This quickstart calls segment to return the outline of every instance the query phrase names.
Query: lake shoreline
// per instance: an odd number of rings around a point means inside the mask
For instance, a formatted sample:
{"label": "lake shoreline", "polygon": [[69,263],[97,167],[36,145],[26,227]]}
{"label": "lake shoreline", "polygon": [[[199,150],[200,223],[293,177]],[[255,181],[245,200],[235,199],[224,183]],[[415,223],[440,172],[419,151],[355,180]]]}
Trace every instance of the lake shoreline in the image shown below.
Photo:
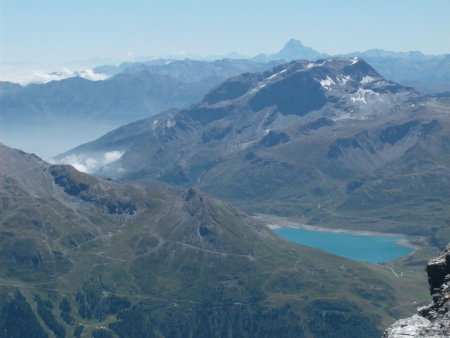
{"label": "lake shoreline", "polygon": [[321,226],[304,224],[285,217],[266,214],[256,214],[254,217],[260,221],[262,221],[266,226],[272,230],[283,228],[301,228],[306,230],[322,232],[341,233],[345,233],[354,235],[365,236],[375,236],[396,237],[400,237],[397,242],[399,245],[413,249],[413,251],[406,256],[408,256],[416,252],[421,247],[414,244],[409,241],[409,236],[405,234],[396,233],[378,232],[366,230],[356,230],[340,228],[332,228]]}

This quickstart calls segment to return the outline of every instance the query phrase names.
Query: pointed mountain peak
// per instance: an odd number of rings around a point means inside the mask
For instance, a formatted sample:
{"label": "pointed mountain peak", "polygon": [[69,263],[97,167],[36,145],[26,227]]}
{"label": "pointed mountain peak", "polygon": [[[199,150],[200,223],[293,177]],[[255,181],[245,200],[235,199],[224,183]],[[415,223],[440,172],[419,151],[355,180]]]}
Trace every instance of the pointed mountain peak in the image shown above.
{"label": "pointed mountain peak", "polygon": [[319,58],[326,57],[326,55],[314,50],[310,47],[303,45],[301,41],[294,39],[290,39],[276,55],[280,58],[284,59],[289,61],[297,59],[302,59],[315,60]]}
{"label": "pointed mountain peak", "polygon": [[329,57],[329,55],[321,53],[315,50],[310,47],[303,45],[301,41],[293,38],[288,41],[285,44],[277,53],[273,54],[259,54],[252,59],[259,62],[265,62],[279,60],[291,61],[300,59],[307,60],[317,60],[317,59]]}
{"label": "pointed mountain peak", "polygon": [[300,40],[294,39],[293,38],[286,42],[283,48],[281,49],[293,48],[297,48],[301,47],[303,48],[305,47]]}

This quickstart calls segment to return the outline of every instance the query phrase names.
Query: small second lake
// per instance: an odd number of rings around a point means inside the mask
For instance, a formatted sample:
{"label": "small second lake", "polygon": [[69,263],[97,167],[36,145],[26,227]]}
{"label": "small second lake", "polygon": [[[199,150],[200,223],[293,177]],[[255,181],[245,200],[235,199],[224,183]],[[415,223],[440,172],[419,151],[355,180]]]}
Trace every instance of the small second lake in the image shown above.
{"label": "small second lake", "polygon": [[377,234],[371,235],[343,232],[310,230],[304,228],[282,227],[274,230],[276,234],[285,239],[295,243],[320,249],[327,252],[354,260],[361,261],[365,261],[374,264],[387,262],[408,254],[414,250],[411,247],[400,244],[400,240],[406,240],[404,237],[387,235],[385,236]]}

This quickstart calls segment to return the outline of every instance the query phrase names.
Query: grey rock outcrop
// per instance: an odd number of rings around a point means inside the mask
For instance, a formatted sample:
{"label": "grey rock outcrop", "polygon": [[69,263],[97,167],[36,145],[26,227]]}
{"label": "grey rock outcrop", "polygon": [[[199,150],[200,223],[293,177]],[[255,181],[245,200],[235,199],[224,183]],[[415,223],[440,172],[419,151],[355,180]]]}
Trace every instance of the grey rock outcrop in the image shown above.
{"label": "grey rock outcrop", "polygon": [[400,319],[385,331],[383,338],[402,338],[406,337],[415,338],[420,338],[424,337],[431,338],[435,338],[450,337],[450,312],[449,314],[450,300],[450,244],[439,256],[429,261],[426,268],[430,290],[433,300],[429,305],[418,309],[418,314],[406,319]]}

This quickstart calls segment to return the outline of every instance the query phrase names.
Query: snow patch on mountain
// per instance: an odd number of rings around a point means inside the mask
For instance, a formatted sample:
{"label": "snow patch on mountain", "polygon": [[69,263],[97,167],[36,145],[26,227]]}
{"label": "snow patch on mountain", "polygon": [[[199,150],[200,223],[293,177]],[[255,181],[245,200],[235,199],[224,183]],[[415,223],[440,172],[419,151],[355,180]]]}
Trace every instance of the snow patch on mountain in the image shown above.
{"label": "snow patch on mountain", "polygon": [[376,80],[373,77],[369,76],[364,76],[360,82],[362,83],[360,84],[365,84],[370,83]]}
{"label": "snow patch on mountain", "polygon": [[354,57],[350,59],[350,61],[352,65],[356,64],[359,60],[359,58],[358,57]]}
{"label": "snow patch on mountain", "polygon": [[319,81],[321,85],[324,89],[331,90],[331,85],[335,85],[336,84],[334,80],[328,76],[326,78]]}
{"label": "snow patch on mountain", "polygon": [[281,70],[281,71],[274,74],[268,77],[266,80],[269,80],[273,79],[278,76],[286,72],[287,70],[288,69],[285,69]]}
{"label": "snow patch on mountain", "polygon": [[174,120],[170,119],[168,120],[167,120],[165,124],[165,128],[169,129],[170,128],[174,127],[176,124],[176,122]]}
{"label": "snow patch on mountain", "polygon": [[341,75],[343,76],[339,76],[338,75],[337,80],[341,85],[345,85],[347,82],[351,80],[351,77],[348,75]]}
{"label": "snow patch on mountain", "polygon": [[367,104],[367,95],[372,95],[379,96],[379,94],[369,89],[359,88],[357,92],[356,92],[354,96],[350,97],[350,100],[354,103],[358,101]]}
{"label": "snow patch on mountain", "polygon": [[286,70],[288,69],[284,69],[270,76],[256,84],[256,86],[247,92],[243,97],[257,93],[260,90],[265,87],[266,87],[266,85],[274,80],[282,74],[288,71]]}
{"label": "snow patch on mountain", "polygon": [[321,63],[317,63],[313,62],[314,63],[309,63],[306,68],[309,69],[316,67],[319,67],[325,65],[325,63],[329,60],[326,60]]}

